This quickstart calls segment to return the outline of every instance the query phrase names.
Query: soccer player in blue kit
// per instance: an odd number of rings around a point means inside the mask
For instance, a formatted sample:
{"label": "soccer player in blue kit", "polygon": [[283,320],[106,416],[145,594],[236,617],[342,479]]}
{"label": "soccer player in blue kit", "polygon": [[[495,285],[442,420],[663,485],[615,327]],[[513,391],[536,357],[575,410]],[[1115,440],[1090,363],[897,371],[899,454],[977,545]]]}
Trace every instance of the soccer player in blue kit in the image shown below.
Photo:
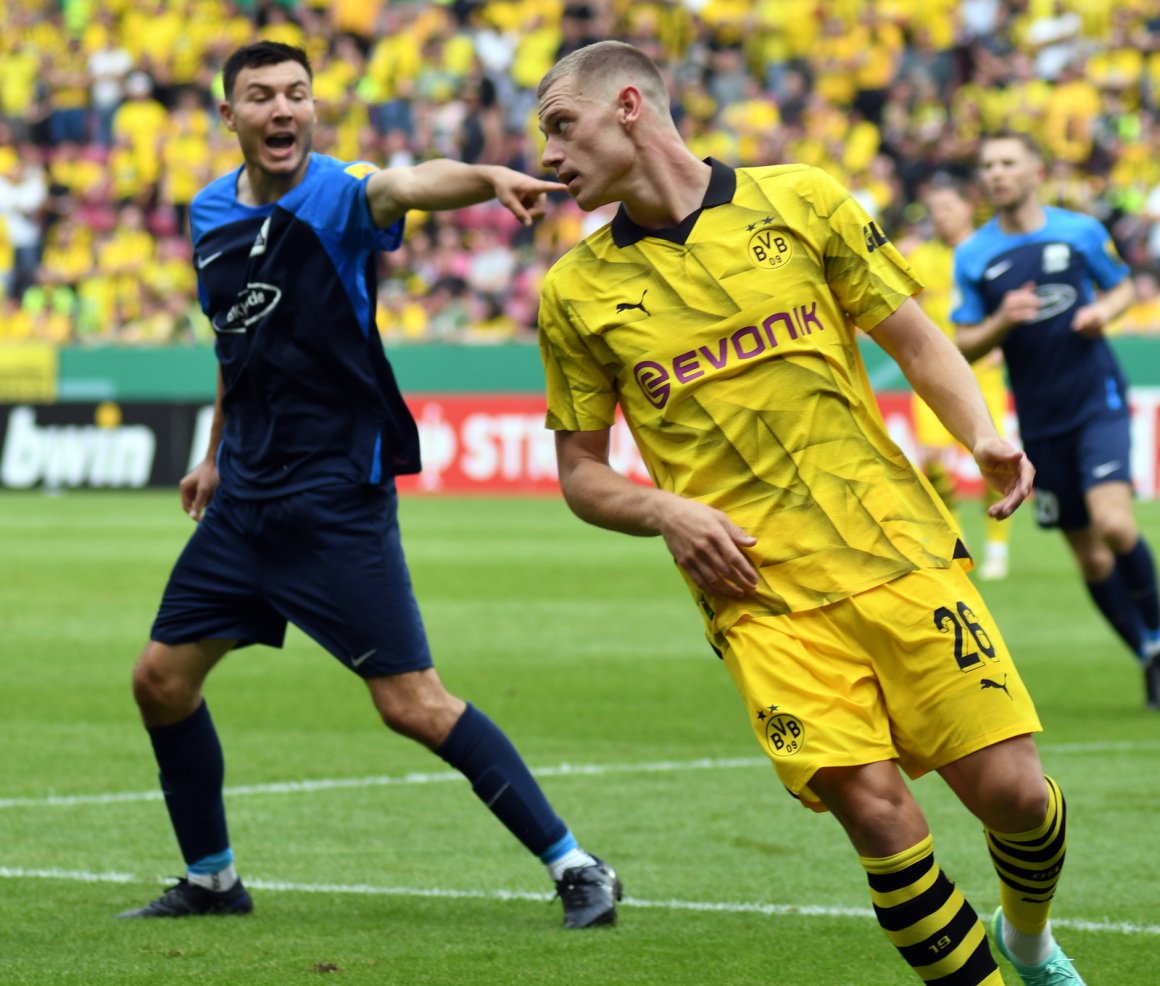
{"label": "soccer player in blue kit", "polygon": [[959,347],[971,361],[1000,345],[1005,356],[1024,448],[1036,467],[1034,503],[1041,528],[1061,528],[1095,605],[1143,665],[1147,707],[1160,710],[1160,608],[1153,555],[1134,518],[1130,469],[1130,415],[1125,377],[1104,335],[1105,327],[1127,308],[1135,295],[1127,266],[1119,257],[1107,230],[1093,217],[1040,203],[1037,192],[1044,175],[1043,155],[1035,141],[1024,133],[1004,132],[984,140],[980,152],[980,178],[996,215],[955,250],[955,285],[958,297],[951,314]]}
{"label": "soccer player in blue kit", "polygon": [[583,850],[552,808],[510,740],[483,713],[447,691],[435,671],[401,547],[394,476],[420,470],[417,429],[397,387],[374,322],[377,252],[398,248],[407,210],[447,210],[495,198],[526,224],[542,211],[544,193],[562,187],[506,168],[439,160],[382,171],[367,163],[348,164],[311,151],[315,119],[311,66],[303,50],[264,40],[235,51],[224,65],[223,122],[238,138],[245,164],[202,189],[191,205],[191,225],[201,305],[213,324],[220,367],[214,425],[207,457],[181,483],[182,506],[198,525],[171,573],[148,643],[133,670],[133,692],[154,749],[165,801],[188,873],[156,900],[121,917],[162,917],[249,913],[254,906],[235,869],[223,803],[224,755],[201,690],[208,674],[228,652],[252,643],[281,647],[287,622],[297,625],[364,681],[386,726],[430,748],[469,779],[475,793],[524,846],[544,863],[562,901],[566,928],[613,924],[622,884],[609,866]]}

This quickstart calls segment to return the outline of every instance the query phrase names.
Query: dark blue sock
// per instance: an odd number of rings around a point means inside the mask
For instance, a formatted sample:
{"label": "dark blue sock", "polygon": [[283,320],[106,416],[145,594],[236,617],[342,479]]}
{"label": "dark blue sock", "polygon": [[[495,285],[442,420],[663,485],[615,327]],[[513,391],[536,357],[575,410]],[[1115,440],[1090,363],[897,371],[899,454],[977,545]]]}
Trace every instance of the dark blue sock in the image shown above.
{"label": "dark blue sock", "polygon": [[148,730],[160,772],[160,781],[166,804],[184,861],[188,866],[209,857],[228,852],[229,844],[222,791],[224,779],[224,759],[220,743],[206,704],[203,702],[192,715],[174,724]]}
{"label": "dark blue sock", "polygon": [[436,752],[450,765],[464,774],[471,783],[475,793],[520,842],[538,857],[568,833],[567,827],[555,813],[517,751],[502,731],[484,714],[469,704],[445,741]]}
{"label": "dark blue sock", "polygon": [[1143,644],[1144,624],[1117,570],[1113,569],[1111,576],[1099,583],[1085,582],[1090,595],[1110,625],[1129,647],[1135,655],[1139,656]]}
{"label": "dark blue sock", "polygon": [[1147,629],[1154,630],[1160,627],[1160,598],[1158,600],[1156,573],[1152,554],[1144,538],[1140,537],[1129,552],[1116,556],[1116,567],[1130,598],[1136,607]]}

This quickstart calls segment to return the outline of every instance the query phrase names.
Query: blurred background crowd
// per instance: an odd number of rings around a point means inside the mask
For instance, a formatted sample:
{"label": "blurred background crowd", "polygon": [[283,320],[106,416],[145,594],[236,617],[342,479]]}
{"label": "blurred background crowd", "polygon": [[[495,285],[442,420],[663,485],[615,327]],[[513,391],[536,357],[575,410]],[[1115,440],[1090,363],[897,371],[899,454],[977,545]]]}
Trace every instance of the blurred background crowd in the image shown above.
{"label": "blurred background crowd", "polygon": [[[205,341],[213,336],[198,306],[187,224],[189,203],[200,186],[241,163],[234,138],[217,121],[221,65],[234,47],[262,37],[300,45],[312,56],[319,121],[315,150],[386,166],[443,156],[540,172],[534,87],[558,57],[592,40],[617,37],[640,45],[665,67],[677,122],[694,150],[735,165],[803,162],[824,167],[845,183],[894,239],[930,236],[919,198],[923,185],[939,172],[970,176],[980,135],[1002,126],[1029,130],[1041,140],[1050,160],[1046,201],[1092,213],[1104,222],[1133,270],[1140,298],[1114,330],[1160,334],[1160,1],[1143,0],[529,0],[0,0],[0,340],[36,338],[63,343],[176,344]],[[382,257],[378,325],[387,340],[495,341],[533,337],[540,277],[561,253],[610,216],[582,214],[565,194],[532,229],[524,229],[493,203],[454,213],[409,216],[404,248]]]}

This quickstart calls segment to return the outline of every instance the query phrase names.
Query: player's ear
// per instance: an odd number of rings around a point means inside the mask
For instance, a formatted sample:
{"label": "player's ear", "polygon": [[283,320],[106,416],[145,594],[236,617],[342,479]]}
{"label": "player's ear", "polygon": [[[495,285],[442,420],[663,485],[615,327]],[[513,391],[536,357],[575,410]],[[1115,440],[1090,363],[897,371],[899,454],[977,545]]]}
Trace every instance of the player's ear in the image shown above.
{"label": "player's ear", "polygon": [[236,132],[236,123],[233,111],[232,106],[228,100],[223,100],[218,104],[219,114],[224,124],[229,131]]}
{"label": "player's ear", "polygon": [[644,98],[640,89],[631,85],[625,85],[620,91],[617,102],[617,120],[624,125],[631,126],[639,117],[643,109]]}

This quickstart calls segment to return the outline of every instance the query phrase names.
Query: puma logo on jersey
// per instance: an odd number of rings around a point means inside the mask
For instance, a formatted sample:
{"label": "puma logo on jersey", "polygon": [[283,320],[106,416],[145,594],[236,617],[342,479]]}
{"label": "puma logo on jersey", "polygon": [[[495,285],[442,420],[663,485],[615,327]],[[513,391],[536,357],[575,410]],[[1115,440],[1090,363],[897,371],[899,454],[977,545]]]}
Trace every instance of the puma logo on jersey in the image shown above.
{"label": "puma logo on jersey", "polygon": [[647,316],[652,315],[644,305],[644,298],[647,294],[647,287],[642,293],[641,299],[638,303],[622,302],[617,304],[616,312],[620,313],[632,310],[640,310]]}
{"label": "puma logo on jersey", "polygon": [[1010,693],[1006,685],[1006,675],[1004,675],[1003,682],[999,683],[987,678],[980,679],[981,690],[994,689],[998,689],[1003,691],[1011,698]]}

